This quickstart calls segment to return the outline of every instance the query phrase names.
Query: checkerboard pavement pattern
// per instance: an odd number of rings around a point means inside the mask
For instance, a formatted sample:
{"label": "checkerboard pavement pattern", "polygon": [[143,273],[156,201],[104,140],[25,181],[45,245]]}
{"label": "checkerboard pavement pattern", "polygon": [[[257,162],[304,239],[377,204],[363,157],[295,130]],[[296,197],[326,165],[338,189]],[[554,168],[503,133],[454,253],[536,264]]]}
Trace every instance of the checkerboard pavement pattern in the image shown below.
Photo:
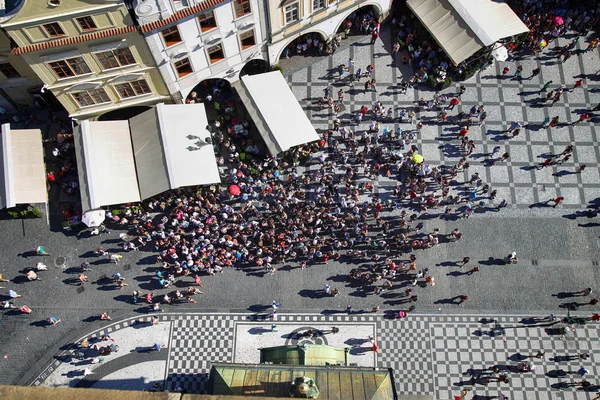
{"label": "checkerboard pavement pattern", "polygon": [[[488,316],[427,314],[412,313],[405,319],[388,319],[379,314],[332,315],[314,314],[283,313],[278,316],[281,323],[323,326],[334,326],[338,324],[373,324],[381,352],[376,359],[379,368],[393,368],[397,393],[405,395],[429,395],[438,400],[450,400],[465,387],[482,398],[492,398],[501,390],[512,399],[530,400],[563,399],[584,400],[591,394],[571,387],[563,388],[560,383],[572,383],[582,380],[575,372],[583,366],[590,372],[585,378],[592,383],[592,393],[600,391],[600,367],[597,362],[600,352],[600,324],[592,323],[576,327],[575,331],[565,336],[558,335],[545,331],[564,325],[547,326],[545,321],[534,321],[535,317],[525,315],[492,317]],[[251,321],[250,314],[223,314],[192,313],[188,314],[162,314],[161,323],[171,322],[171,333],[168,348],[168,370],[165,387],[171,390],[180,387],[189,393],[207,394],[208,375],[213,362],[234,362],[236,343],[236,323]],[[532,373],[509,373],[510,384],[490,383],[486,385],[470,382],[471,370],[484,370],[496,364],[504,369],[517,366],[522,359],[519,355],[535,355],[539,349],[546,352],[546,359],[532,359],[537,369]],[[133,320],[85,335],[89,337],[124,329],[142,320]],[[575,356],[585,352],[592,356],[586,361],[556,361],[555,357]],[[54,358],[44,372],[49,375],[57,368],[59,360]],[[264,336],[264,347],[270,345],[269,336]]]}
{"label": "checkerboard pavement pattern", "polygon": [[169,369],[166,386],[172,390],[179,386],[188,393],[206,393],[211,362],[233,362],[234,330],[234,318],[217,315],[192,315],[177,317],[173,323],[171,341],[169,348]]}
{"label": "checkerboard pavement pattern", "polygon": [[[471,168],[463,174],[466,181],[476,171],[497,193],[496,202],[506,199],[512,208],[523,209],[557,196],[564,196],[564,202],[559,208],[581,209],[600,196],[600,152],[596,125],[600,119],[596,114],[590,122],[572,125],[585,110],[590,110],[600,102],[600,75],[596,75],[600,59],[598,49],[572,57],[565,63],[558,63],[551,56],[553,48],[566,45],[572,38],[559,38],[539,57],[494,64],[466,82],[462,82],[467,88],[461,99],[461,104],[448,113],[452,116],[461,111],[468,113],[473,105],[484,104],[487,112],[486,123],[470,128],[469,138],[475,141],[476,149],[470,161]],[[329,84],[332,88],[334,100],[340,87],[345,90],[344,109],[340,114],[342,125],[351,120],[363,105],[371,108],[378,99],[386,108],[394,106],[396,118],[399,109],[413,109],[419,98],[430,100],[434,93],[421,88],[401,94],[396,85],[403,75],[408,78],[412,72],[410,68],[394,61],[389,53],[389,45],[384,45],[383,40],[389,41],[391,34],[388,26],[383,26],[380,38],[374,46],[368,45],[368,40],[338,51],[333,56],[324,58],[305,68],[285,74],[295,94],[319,134],[333,127],[334,116],[329,109],[320,109],[315,103]],[[456,165],[462,155],[456,135],[456,126],[452,124],[439,124],[435,122],[438,111],[417,111],[417,118],[425,123],[415,142],[430,165]],[[373,77],[377,80],[378,92],[364,92],[364,80],[356,82],[353,89],[337,80],[337,73],[331,73],[332,69],[341,64],[347,64],[350,58],[354,60],[354,70],[373,64],[375,68]],[[543,106],[538,93],[545,82],[551,81],[551,90],[564,83],[567,93],[553,106]],[[536,169],[549,154],[560,154],[568,144],[573,144],[576,149],[571,160],[559,166]],[[525,79],[519,81],[510,76],[503,79],[497,79],[506,64],[515,72],[517,65],[523,65]],[[510,160],[490,166],[490,154],[495,146],[501,146],[500,154],[510,152]],[[516,138],[508,139],[504,132],[514,119],[526,126]],[[564,125],[550,129],[541,127],[544,117],[558,115]],[[400,123],[395,119],[393,123],[382,123],[383,128],[413,130],[415,125]],[[372,120],[366,118],[360,125],[351,127],[356,131],[366,131]],[[458,82],[442,92],[450,95],[458,92]],[[538,66],[542,72],[532,80],[527,79],[531,71]],[[569,91],[581,76],[584,80],[584,87]],[[587,168],[580,174],[574,174],[575,168],[584,163]],[[588,45],[583,39],[576,49],[581,50]],[[313,165],[310,170],[318,169],[319,165]]]}
{"label": "checkerboard pavement pattern", "polygon": [[[376,325],[378,342],[381,349],[377,362],[380,368],[392,368],[398,393],[408,395],[432,395],[439,400],[451,399],[465,387],[480,396],[495,396],[500,389],[512,399],[554,399],[559,392],[566,399],[587,399],[589,394],[570,388],[559,391],[560,382],[574,382],[580,379],[572,372],[584,365],[589,372],[588,380],[594,382],[600,371],[593,354],[600,350],[600,344],[596,339],[600,331],[600,326],[590,324],[576,328],[575,332],[565,337],[548,334],[543,326],[529,326],[521,322],[528,316],[507,316],[492,318],[457,315],[437,315],[411,314],[408,318],[400,320],[383,319],[380,315],[330,315],[308,314],[298,315],[282,314],[279,321],[291,323],[372,323]],[[247,315],[213,315],[195,314],[175,317],[171,339],[167,387],[172,388],[179,386],[191,393],[206,393],[211,362],[232,362],[235,345],[234,328],[236,321],[247,321]],[[469,369],[480,370],[494,366],[517,366],[520,361],[516,354],[533,355],[539,350],[546,351],[546,360],[534,359],[535,373],[510,373],[511,385],[490,383],[486,386],[471,383]],[[579,354],[585,352],[592,354],[591,360],[583,361],[555,362],[553,357]],[[567,371],[567,375],[560,378],[552,377],[553,371]]]}

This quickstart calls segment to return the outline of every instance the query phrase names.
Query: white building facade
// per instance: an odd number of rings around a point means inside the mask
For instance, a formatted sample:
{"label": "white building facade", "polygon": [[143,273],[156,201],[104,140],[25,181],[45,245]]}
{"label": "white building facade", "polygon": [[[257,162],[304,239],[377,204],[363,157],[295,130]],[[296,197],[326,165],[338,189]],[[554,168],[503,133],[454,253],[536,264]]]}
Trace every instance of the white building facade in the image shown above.
{"label": "white building facade", "polygon": [[239,73],[246,63],[254,59],[266,60],[266,43],[261,25],[261,8],[260,0],[134,0],[133,7],[147,43],[170,93],[177,102],[183,102],[197,84],[209,78],[222,78],[232,82],[239,80]]}

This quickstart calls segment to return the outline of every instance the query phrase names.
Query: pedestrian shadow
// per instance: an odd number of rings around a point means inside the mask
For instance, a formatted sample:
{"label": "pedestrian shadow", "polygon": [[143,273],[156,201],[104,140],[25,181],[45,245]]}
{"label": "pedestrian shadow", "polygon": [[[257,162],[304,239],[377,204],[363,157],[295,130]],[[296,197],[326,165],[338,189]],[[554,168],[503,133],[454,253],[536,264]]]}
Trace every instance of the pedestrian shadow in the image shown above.
{"label": "pedestrian shadow", "polygon": [[347,311],[345,310],[335,310],[328,309],[320,311],[320,314],[325,315],[342,314],[347,314]]}
{"label": "pedestrian shadow", "polygon": [[62,282],[67,285],[74,286],[81,286],[82,284],[82,282],[77,278],[69,278],[62,280]]}
{"label": "pedestrian shadow", "polygon": [[[25,258],[33,257],[38,255],[36,251],[28,251],[26,252],[25,252],[17,254],[17,256],[19,256]],[[45,256],[39,256],[42,257],[47,257]]]}
{"label": "pedestrian shadow", "polygon": [[478,264],[490,266],[497,265],[504,265],[507,263],[503,260],[505,259],[490,257],[486,260],[483,260],[478,262]]}
{"label": "pedestrian shadow", "polygon": [[350,349],[349,353],[352,355],[359,356],[364,355],[369,352],[373,351],[372,347],[354,347]]}
{"label": "pedestrian shadow", "polygon": [[369,340],[370,339],[354,338],[350,338],[343,342],[346,344],[346,345],[354,347],[359,346],[368,342]]}
{"label": "pedestrian shadow", "polygon": [[30,326],[39,327],[43,327],[45,328],[50,326],[51,324],[46,320],[39,320],[30,323]]}
{"label": "pedestrian shadow", "polygon": [[556,297],[560,299],[570,298],[575,297],[583,297],[582,294],[582,292],[578,291],[574,291],[576,292],[561,292],[554,294],[552,294],[552,297]]}
{"label": "pedestrian shadow", "polygon": [[552,174],[554,176],[559,178],[564,176],[576,174],[574,171],[562,170]]}
{"label": "pedestrian shadow", "polygon": [[261,335],[264,333],[268,333],[272,332],[271,329],[269,329],[258,327],[254,327],[248,330],[248,332],[252,335]]}
{"label": "pedestrian shadow", "polygon": [[298,293],[301,297],[305,297],[313,299],[316,299],[328,297],[333,297],[326,293],[321,289],[317,290],[305,289],[298,292]]}
{"label": "pedestrian shadow", "polygon": [[26,275],[19,275],[17,276],[11,280],[12,283],[17,284],[23,284],[29,282],[30,282]]}
{"label": "pedestrian shadow", "polygon": [[563,369],[554,369],[556,370],[547,371],[545,375],[550,378],[559,378],[567,376],[567,371],[561,370]]}
{"label": "pedestrian shadow", "polygon": [[459,305],[460,297],[461,296],[455,296],[453,297],[444,299],[440,299],[435,301],[434,304],[446,304]]}
{"label": "pedestrian shadow", "polygon": [[472,270],[468,271],[453,271],[446,274],[446,276],[450,276],[457,277],[467,275],[471,275],[473,274]]}
{"label": "pedestrian shadow", "polygon": [[534,165],[530,165],[528,166],[524,166],[520,167],[521,170],[528,171],[537,170],[538,168],[538,166]]}
{"label": "pedestrian shadow", "polygon": [[569,302],[567,303],[563,303],[559,305],[559,308],[566,309],[571,311],[575,311],[576,310],[580,307],[583,306],[590,305],[590,303],[583,303],[573,302]]}
{"label": "pedestrian shadow", "polygon": [[79,254],[79,258],[90,258],[99,256],[95,253],[96,252],[90,250],[80,255]]}
{"label": "pedestrian shadow", "polygon": [[522,353],[515,353],[508,357],[507,359],[514,362],[520,362],[528,358],[529,358],[529,356],[521,354]]}
{"label": "pedestrian shadow", "polygon": [[455,266],[459,266],[460,262],[458,261],[446,261],[436,264],[436,266],[450,267]]}
{"label": "pedestrian shadow", "polygon": [[553,207],[549,204],[550,200],[545,200],[547,201],[542,201],[535,203],[532,204],[528,206],[530,209],[535,208],[548,208]]}
{"label": "pedestrian shadow", "polygon": [[391,306],[397,305],[406,304],[410,302],[410,299],[408,298],[401,298],[403,299],[393,300],[387,300],[382,303],[384,304],[393,305]]}

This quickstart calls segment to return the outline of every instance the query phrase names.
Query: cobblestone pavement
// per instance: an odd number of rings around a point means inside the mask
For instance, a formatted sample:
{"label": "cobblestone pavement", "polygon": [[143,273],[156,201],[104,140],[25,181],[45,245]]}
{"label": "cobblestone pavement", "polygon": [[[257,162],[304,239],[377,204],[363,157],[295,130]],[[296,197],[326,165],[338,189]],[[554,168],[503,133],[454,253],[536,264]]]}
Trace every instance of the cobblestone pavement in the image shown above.
{"label": "cobblestone pavement", "polygon": [[[497,145],[506,146],[512,155],[510,163],[484,167],[481,157],[476,158],[464,179],[476,171],[498,191],[498,199],[506,198],[512,206],[496,214],[486,207],[467,220],[443,221],[433,212],[424,215],[425,231],[439,230],[445,234],[458,227],[466,236],[458,242],[447,241],[425,252],[417,251],[419,268],[427,266],[438,284],[433,288],[416,287],[417,311],[485,313],[491,315],[513,312],[539,315],[562,312],[571,300],[563,298],[558,294],[599,286],[598,264],[600,224],[580,213],[591,203],[598,204],[598,142],[596,127],[591,122],[550,130],[529,127],[516,139],[505,141],[497,131],[507,127],[504,121],[521,111],[525,123],[540,124],[545,115],[561,115],[562,121],[573,121],[574,113],[598,104],[599,88],[591,69],[598,64],[598,52],[570,58],[565,65],[546,65],[550,60],[523,60],[525,75],[536,65],[542,65],[542,75],[532,81],[496,80],[497,65],[465,83],[468,88],[456,110],[484,101],[488,110],[488,118],[483,126],[472,129],[477,146],[476,154]],[[146,313],[145,308],[128,303],[133,289],[163,294],[167,291],[157,288],[153,279],[156,269],[153,252],[145,251],[125,253],[121,263],[115,265],[93,255],[93,250],[102,245],[109,251],[117,251],[119,229],[99,237],[75,236],[41,220],[0,220],[3,233],[0,237],[0,272],[12,282],[2,284],[24,295],[15,304],[28,304],[34,311],[32,315],[21,315],[9,309],[0,312],[0,384],[26,384],[68,342],[76,341],[84,333],[102,325],[96,317],[106,311],[116,319],[130,316],[131,312]],[[346,281],[346,275],[351,268],[368,263],[344,259],[301,271],[296,263],[283,264],[272,277],[254,269],[229,269],[218,276],[204,278],[204,295],[198,297],[198,304],[184,304],[165,307],[169,313],[199,310],[232,310],[234,315],[258,304],[269,304],[276,298],[289,310],[325,310],[336,314],[351,303],[356,310],[369,310],[378,304],[385,310],[401,308],[404,281],[379,297],[373,294],[374,287],[358,288]],[[385,104],[409,107],[420,97],[431,98],[434,93],[422,90],[400,95],[392,85],[404,71],[392,66],[389,50],[382,41],[373,46],[359,43],[314,63],[310,67],[286,73],[293,89],[319,130],[331,127],[328,111],[315,109],[313,103],[327,83],[326,70],[353,57],[358,67],[373,63],[380,93]],[[417,140],[429,164],[456,163],[459,156],[451,126],[430,124],[427,120],[434,113],[424,113],[425,127]],[[570,85],[579,74],[586,74],[584,90],[566,93],[567,109],[560,103],[550,109],[524,106],[547,79]],[[561,152],[568,141],[577,141],[574,161],[553,169],[527,170],[542,152]],[[357,85],[355,92],[346,94],[345,112],[356,111],[361,104],[371,106],[378,96],[374,93],[364,94]],[[26,270],[42,259],[51,268],[40,274],[42,281],[28,282],[22,279]],[[80,287],[76,280],[79,264],[85,260],[91,261],[90,283]],[[130,285],[121,292],[101,278],[121,272]],[[385,201],[396,182],[380,177],[374,191]],[[413,329],[431,332],[432,317],[420,316],[398,323],[402,326],[427,320]],[[466,256],[482,269],[480,273],[472,274],[457,267],[457,261]],[[56,134],[61,126],[43,119],[40,126],[45,139]],[[402,353],[402,358],[414,360],[416,373],[429,365],[414,352]],[[565,196],[565,204],[554,209],[539,203],[558,194]],[[325,282],[341,290],[336,299],[319,296]],[[501,258],[516,250],[521,261],[516,265],[502,265]],[[53,256],[43,259],[32,255],[33,246],[42,244]],[[139,373],[128,368],[128,381],[138,388],[142,383]],[[394,340],[385,333],[387,320],[375,324],[381,340]],[[425,385],[425,390],[438,390],[433,380],[421,377],[414,382]],[[47,327],[43,321],[50,315],[63,319],[58,327]],[[559,171],[570,171],[582,161],[588,166],[580,176]],[[469,300],[459,307],[448,300],[462,294],[468,294]],[[168,360],[151,355],[143,362],[156,366]],[[59,192],[50,192],[51,201],[71,201]],[[172,357],[174,367],[185,361],[185,351]],[[169,375],[156,376],[156,368],[147,368],[149,379],[163,379]],[[477,320],[464,319],[468,331],[476,330]],[[582,302],[578,309],[588,313],[598,308]],[[575,391],[569,389],[562,398],[573,398]],[[409,330],[400,330],[396,338],[408,335]],[[383,349],[395,349],[394,344],[383,343]],[[231,327],[230,319],[224,318],[225,330]],[[419,388],[400,387],[410,392]],[[221,348],[224,358],[231,354]],[[559,350],[559,342],[553,339],[554,346]],[[384,351],[378,361],[390,354]],[[56,209],[51,209],[51,217],[56,216]],[[445,92],[457,91],[456,85]],[[410,125],[398,124],[406,130]]]}
{"label": "cobblestone pavement", "polygon": [[[475,172],[498,193],[496,200],[485,203],[496,204],[505,198],[512,207],[526,209],[530,207],[549,208],[545,201],[558,196],[564,196],[564,209],[578,209],[600,201],[600,174],[597,124],[600,120],[598,112],[588,122],[573,125],[581,113],[588,112],[600,102],[599,49],[574,57],[562,64],[551,57],[553,49],[548,49],[539,57],[494,64],[464,83],[466,90],[459,105],[448,113],[452,117],[462,111],[468,114],[473,105],[485,105],[487,118],[482,126],[474,125],[469,131],[468,137],[475,141],[476,149],[469,161],[471,166],[464,174],[465,181]],[[423,120],[424,126],[415,141],[430,166],[445,165],[456,165],[465,154],[460,148],[457,125],[449,123],[437,124],[437,116],[440,110],[426,111],[415,107],[419,99],[432,100],[434,92],[423,86],[402,94],[396,83],[403,77],[408,79],[413,71],[407,66],[396,62],[390,54],[389,43],[390,31],[387,25],[382,28],[381,40],[372,45],[365,39],[337,52],[331,57],[316,60],[308,67],[285,74],[296,96],[319,133],[333,128],[333,115],[329,109],[321,109],[316,102],[323,94],[323,89],[330,84],[335,100],[340,87],[345,91],[344,106],[340,116],[343,125],[348,125],[356,131],[367,131],[372,120],[367,118],[358,126],[354,126],[354,118],[363,104],[371,109],[377,100],[387,108],[394,107],[394,123],[383,120],[381,128],[415,130],[415,124],[397,123],[400,109],[417,110],[417,119]],[[351,88],[346,80],[340,82],[334,68],[342,64],[349,65],[349,58],[354,60],[354,71],[360,67],[364,73],[367,65],[375,65],[373,77],[377,82],[377,91],[365,92],[363,79]],[[563,83],[567,89],[565,95],[553,106],[540,101],[540,90],[547,81],[554,81],[549,89],[556,89]],[[573,158],[564,164],[540,169],[536,169],[550,154],[560,154],[569,143],[575,146]],[[502,68],[507,65],[515,72],[517,65],[522,65],[525,79],[519,80],[511,76],[499,80]],[[509,140],[506,131],[512,121],[519,121],[525,128],[519,136]],[[495,159],[505,152],[511,153],[508,162],[499,162],[492,167],[490,154],[496,145],[501,148]],[[559,116],[562,123],[558,128],[541,128],[546,116]],[[378,180],[383,193],[394,187],[396,182],[380,176]],[[457,83],[441,92],[450,96],[460,91]],[[557,47],[564,46],[570,41],[569,37],[560,39],[553,44]],[[583,88],[572,90],[575,81],[581,78],[585,81]],[[533,79],[527,79],[534,68],[541,68],[541,73]],[[573,172],[581,163],[587,167],[580,175]],[[582,40],[577,50],[587,47],[587,43]]]}
{"label": "cobblestone pavement", "polygon": [[[206,393],[211,362],[259,363],[259,348],[288,344],[305,343],[326,344],[338,347],[350,347],[350,364],[393,369],[398,393],[408,395],[430,395],[439,400],[451,399],[466,387],[479,396],[494,396],[500,391],[515,399],[588,399],[590,394],[599,390],[600,386],[593,385],[584,392],[568,385],[581,380],[576,370],[584,366],[589,372],[588,379],[594,382],[598,371],[595,354],[600,348],[597,338],[600,328],[599,324],[587,324],[564,336],[556,334],[556,330],[564,325],[528,315],[493,317],[465,315],[413,314],[404,320],[389,319],[379,314],[353,315],[334,315],[291,313],[280,313],[277,323],[279,331],[271,332],[271,322],[267,311],[254,314],[191,313],[182,315],[170,314],[160,315],[160,324],[152,326],[149,317],[134,317],[109,324],[101,329],[83,335],[78,339],[89,338],[91,342],[108,333],[120,347],[118,352],[105,357],[102,364],[92,365],[87,361],[70,356],[70,351],[60,352],[48,366],[31,381],[30,385],[143,389],[160,382],[169,391],[179,387],[189,392]],[[509,376],[511,383],[485,382],[485,376],[495,376],[488,368],[494,365]],[[309,329],[320,331],[312,339],[298,338],[296,334]],[[522,361],[534,363],[534,372],[517,372]],[[381,351],[377,354],[371,351],[370,335],[375,337]],[[162,343],[166,350],[159,352],[146,351],[155,343]],[[83,377],[80,370],[90,367],[96,374]],[[578,360],[581,353],[592,353],[591,359]],[[337,335],[328,332],[334,325],[341,330]],[[538,351],[546,351],[544,359],[535,357]],[[94,357],[93,352],[87,351],[87,357]]]}

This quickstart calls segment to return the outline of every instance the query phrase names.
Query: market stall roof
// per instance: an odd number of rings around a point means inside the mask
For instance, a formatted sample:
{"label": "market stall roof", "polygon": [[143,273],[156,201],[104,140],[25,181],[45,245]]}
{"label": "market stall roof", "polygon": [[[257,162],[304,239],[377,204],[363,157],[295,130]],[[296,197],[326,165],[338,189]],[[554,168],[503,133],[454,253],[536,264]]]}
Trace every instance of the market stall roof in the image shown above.
{"label": "market stall roof", "polygon": [[241,84],[235,85],[242,100],[265,142],[270,154],[276,155],[293,147],[319,140],[319,136],[294,95],[280,71],[273,71],[268,73],[253,75],[246,75],[241,78]]}
{"label": "market stall roof", "polygon": [[482,48],[491,45],[501,39],[528,31],[527,27],[507,4],[502,1],[494,0],[407,0],[407,4],[455,64],[462,62]]}
{"label": "market stall roof", "polygon": [[18,204],[43,203],[47,202],[46,178],[41,131],[37,129],[12,130],[9,124],[3,124],[1,129],[0,146],[0,209],[13,207]]}
{"label": "market stall roof", "polygon": [[174,189],[187,186],[204,185],[221,182],[213,147],[210,143],[210,135],[206,128],[208,124],[205,108],[203,104],[168,105],[158,104],[157,106],[129,120],[140,190],[142,200],[170,189]]}
{"label": "market stall roof", "polygon": [[93,209],[109,205],[141,201],[133,155],[128,121],[84,121],[75,128],[74,132],[82,207],[84,212]]}

